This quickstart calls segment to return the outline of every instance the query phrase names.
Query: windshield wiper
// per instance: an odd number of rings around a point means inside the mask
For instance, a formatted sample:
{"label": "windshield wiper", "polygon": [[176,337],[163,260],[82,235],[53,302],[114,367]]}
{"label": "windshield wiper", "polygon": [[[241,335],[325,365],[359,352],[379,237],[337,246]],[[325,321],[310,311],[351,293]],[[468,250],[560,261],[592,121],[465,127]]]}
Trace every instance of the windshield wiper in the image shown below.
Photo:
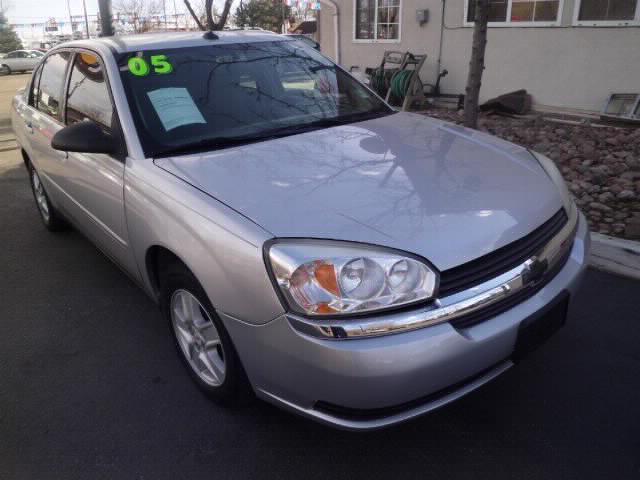
{"label": "windshield wiper", "polygon": [[253,143],[307,132],[319,129],[337,126],[377,118],[392,113],[385,110],[383,111],[371,111],[331,118],[322,118],[308,123],[284,126],[253,134],[234,136],[225,136],[202,139],[198,141],[163,150],[154,156],[160,157],[183,154],[196,153],[209,150],[215,150]]}
{"label": "windshield wiper", "polygon": [[213,150],[251,143],[251,141],[259,141],[260,139],[251,140],[255,137],[249,137],[239,136],[237,137],[220,137],[208,138],[174,147],[161,150],[154,156],[158,157],[202,152],[208,150]]}
{"label": "windshield wiper", "polygon": [[335,70],[337,67],[334,65],[323,65],[325,64],[321,65],[315,66],[309,68],[310,71],[314,73],[316,73],[321,70]]}
{"label": "windshield wiper", "polygon": [[164,149],[154,156],[158,157],[183,154],[196,153],[209,150],[216,150],[253,143],[295,134],[314,129],[307,125],[301,126],[283,127],[255,134],[234,136],[228,136],[208,138],[185,144],[172,148]]}

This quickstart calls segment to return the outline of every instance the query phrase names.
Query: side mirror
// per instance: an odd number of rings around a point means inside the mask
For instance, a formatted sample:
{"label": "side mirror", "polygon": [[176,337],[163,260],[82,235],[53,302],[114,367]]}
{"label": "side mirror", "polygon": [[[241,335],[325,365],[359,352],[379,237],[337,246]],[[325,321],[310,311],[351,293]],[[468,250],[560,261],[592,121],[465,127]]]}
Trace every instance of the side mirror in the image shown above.
{"label": "side mirror", "polygon": [[114,138],[103,130],[99,125],[92,121],[82,121],[62,128],[54,135],[51,141],[51,147],[57,150],[74,152],[104,154],[112,154],[117,152],[118,147]]}

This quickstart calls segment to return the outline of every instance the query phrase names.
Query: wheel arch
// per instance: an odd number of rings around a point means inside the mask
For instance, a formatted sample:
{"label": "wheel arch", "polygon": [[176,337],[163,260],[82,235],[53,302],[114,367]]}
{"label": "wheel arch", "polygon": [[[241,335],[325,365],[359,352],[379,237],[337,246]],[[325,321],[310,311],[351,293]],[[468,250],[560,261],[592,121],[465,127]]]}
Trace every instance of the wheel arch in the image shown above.
{"label": "wheel arch", "polygon": [[24,148],[21,148],[21,153],[25,167],[28,169],[31,162],[30,158],[28,154]]}
{"label": "wheel arch", "polygon": [[163,275],[169,265],[179,265],[195,276],[192,270],[183,259],[170,249],[162,245],[156,244],[147,248],[145,255],[145,268],[152,293],[157,300],[160,300],[161,280]]}
{"label": "wheel arch", "polygon": [[[284,311],[265,267],[261,244],[271,236],[261,228],[217,200],[187,184],[150,161],[128,161],[125,171],[125,184],[124,195],[128,240],[137,264],[139,278],[149,296],[156,302],[160,302],[161,271],[167,261],[175,261],[187,268],[199,282],[214,308],[233,317],[254,324],[265,324]],[[251,292],[252,301],[247,301],[247,292]]]}

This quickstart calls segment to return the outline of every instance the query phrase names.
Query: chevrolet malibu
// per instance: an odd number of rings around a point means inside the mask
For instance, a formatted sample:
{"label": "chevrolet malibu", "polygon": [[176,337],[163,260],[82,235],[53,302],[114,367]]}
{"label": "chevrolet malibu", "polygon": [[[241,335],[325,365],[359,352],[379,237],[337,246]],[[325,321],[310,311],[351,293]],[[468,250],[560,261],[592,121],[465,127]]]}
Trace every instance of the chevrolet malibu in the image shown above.
{"label": "chevrolet malibu", "polygon": [[48,52],[25,90],[12,100],[12,124],[24,159],[39,214],[47,230],[58,231],[73,223],[159,304],[184,363],[198,386],[214,400],[230,405],[252,394],[286,409],[343,429],[362,430],[378,428],[410,419],[461,397],[513,366],[563,325],[585,267],[589,249],[588,229],[554,164],[544,156],[484,134],[416,114],[397,112],[320,53],[286,37],[254,30],[103,38],[64,44]]}

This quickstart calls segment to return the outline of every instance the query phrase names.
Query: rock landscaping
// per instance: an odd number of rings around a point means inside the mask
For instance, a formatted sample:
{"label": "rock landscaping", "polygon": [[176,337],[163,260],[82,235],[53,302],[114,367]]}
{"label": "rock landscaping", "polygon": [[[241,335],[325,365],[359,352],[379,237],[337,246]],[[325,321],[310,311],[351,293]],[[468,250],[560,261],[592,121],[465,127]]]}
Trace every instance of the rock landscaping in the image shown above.
{"label": "rock landscaping", "polygon": [[[524,118],[517,118],[481,114],[478,124],[480,130],[539,152],[554,160],[562,173],[579,206],[588,218],[592,231],[630,239],[640,239],[640,128],[633,128],[593,125],[587,122],[566,123],[545,118],[541,115],[530,115]],[[442,109],[431,109],[424,114],[456,123],[462,123],[462,116],[458,112]]]}

